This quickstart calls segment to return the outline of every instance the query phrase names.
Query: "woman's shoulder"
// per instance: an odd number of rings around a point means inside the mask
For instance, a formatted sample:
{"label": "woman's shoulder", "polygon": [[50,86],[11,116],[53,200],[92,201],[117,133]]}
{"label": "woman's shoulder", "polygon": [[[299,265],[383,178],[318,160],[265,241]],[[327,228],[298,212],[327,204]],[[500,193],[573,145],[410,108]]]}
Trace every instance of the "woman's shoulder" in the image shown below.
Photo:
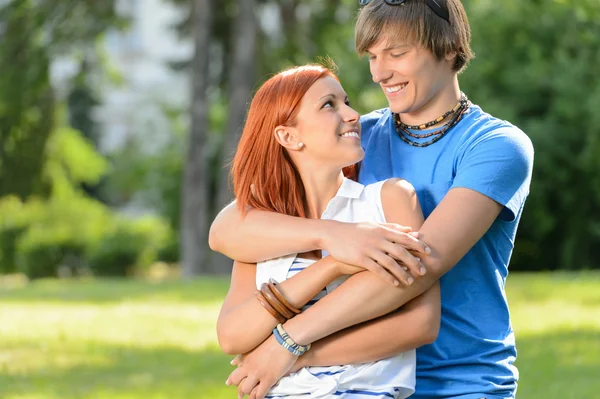
{"label": "woman's shoulder", "polygon": [[394,212],[393,208],[400,209],[405,209],[414,208],[418,200],[416,190],[410,182],[404,179],[398,178],[391,178],[366,185],[364,191],[365,198],[370,202],[375,202],[383,215],[388,219],[391,213]]}
{"label": "woman's shoulder", "polygon": [[409,181],[399,178],[392,178],[384,181],[381,187],[381,205],[386,221],[394,223],[403,223],[412,227],[419,227],[422,222],[422,213],[415,188]]}
{"label": "woman's shoulder", "polygon": [[399,178],[390,178],[388,179],[369,184],[365,186],[364,191],[367,196],[378,196],[394,199],[411,198],[416,195],[416,191],[413,185],[405,179]]}
{"label": "woman's shoulder", "polygon": [[382,182],[381,193],[382,197],[388,197],[391,199],[411,199],[416,196],[416,191],[414,187],[408,180],[400,178],[391,178]]}

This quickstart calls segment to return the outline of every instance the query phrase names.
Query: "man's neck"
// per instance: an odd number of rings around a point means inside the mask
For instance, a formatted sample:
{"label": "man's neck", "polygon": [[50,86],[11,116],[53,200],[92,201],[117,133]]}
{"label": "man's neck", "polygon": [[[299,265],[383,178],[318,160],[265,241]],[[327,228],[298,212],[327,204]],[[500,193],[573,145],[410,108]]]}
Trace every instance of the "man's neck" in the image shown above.
{"label": "man's neck", "polygon": [[[409,113],[403,113],[399,115],[402,122],[408,125],[419,125],[427,123],[434,120],[454,108],[459,101],[461,94],[457,79],[455,78],[452,84],[438,93],[425,104],[417,110]],[[442,126],[447,120],[440,121],[440,123],[430,126],[432,128]]]}

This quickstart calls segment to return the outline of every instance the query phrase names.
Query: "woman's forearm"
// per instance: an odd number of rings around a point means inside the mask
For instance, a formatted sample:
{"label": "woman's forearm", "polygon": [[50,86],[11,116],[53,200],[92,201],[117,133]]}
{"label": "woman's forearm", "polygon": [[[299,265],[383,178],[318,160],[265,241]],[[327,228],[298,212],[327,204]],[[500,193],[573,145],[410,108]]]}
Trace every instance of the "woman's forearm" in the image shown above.
{"label": "woman's forearm", "polygon": [[[217,332],[220,345],[226,353],[235,354],[245,353],[253,349],[265,340],[271,333],[278,322],[260,303],[255,296],[255,289],[247,291],[244,299],[229,309],[224,309],[219,316],[217,324]],[[311,265],[291,278],[277,285],[283,294],[293,306],[300,308],[313,298],[329,283],[340,275],[334,259],[329,256]]]}
{"label": "woman's forearm", "polygon": [[222,210],[216,218],[211,227],[209,237],[209,244],[212,250],[222,253],[230,258],[249,263],[254,263],[294,253],[301,253],[321,248],[322,234],[327,228],[327,224],[333,222],[316,219],[299,218],[266,211],[251,209],[244,218],[234,202]]}
{"label": "woman's forearm", "polygon": [[402,286],[397,287],[387,284],[371,272],[361,272],[352,276],[338,288],[320,300],[309,309],[285,323],[284,327],[289,334],[297,343],[304,345],[315,342],[345,328],[388,314],[422,293],[434,283],[426,279],[420,279],[410,286],[406,287]]}

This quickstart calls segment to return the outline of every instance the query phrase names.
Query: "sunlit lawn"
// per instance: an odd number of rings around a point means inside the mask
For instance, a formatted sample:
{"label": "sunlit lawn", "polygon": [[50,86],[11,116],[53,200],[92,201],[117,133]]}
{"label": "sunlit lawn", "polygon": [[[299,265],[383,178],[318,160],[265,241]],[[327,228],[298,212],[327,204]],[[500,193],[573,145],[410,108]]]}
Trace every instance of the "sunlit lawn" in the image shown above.
{"label": "sunlit lawn", "polygon": [[[227,289],[226,278],[191,282],[93,281],[41,281],[18,287],[0,286],[0,399],[142,398],[146,399],[235,398],[235,391],[223,385],[229,371],[228,356],[221,354],[216,344],[215,321],[220,303]],[[587,273],[574,275],[559,274],[513,275],[509,278],[508,292],[518,343],[521,378],[518,398],[577,399],[600,397],[600,274]]]}

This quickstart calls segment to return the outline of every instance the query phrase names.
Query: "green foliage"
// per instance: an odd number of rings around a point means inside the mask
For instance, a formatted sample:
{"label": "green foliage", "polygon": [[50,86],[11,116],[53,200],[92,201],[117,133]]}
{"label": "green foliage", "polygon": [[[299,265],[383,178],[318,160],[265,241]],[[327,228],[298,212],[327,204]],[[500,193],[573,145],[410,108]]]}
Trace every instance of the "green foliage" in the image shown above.
{"label": "green foliage", "polygon": [[67,100],[69,112],[69,125],[79,131],[96,145],[98,144],[98,130],[95,122],[92,117],[93,108],[100,104],[88,79],[89,63],[85,57],[80,64],[80,71],[73,80],[72,84],[73,86],[70,91]]}
{"label": "green foliage", "polygon": [[139,268],[150,264],[156,259],[158,251],[167,244],[170,238],[170,230],[167,223],[158,218],[126,219],[116,214],[103,204],[86,196],[77,187],[82,183],[95,183],[103,174],[108,164],[94,149],[91,143],[77,131],[70,128],[60,128],[55,130],[48,141],[44,176],[51,193],[48,199],[31,197],[25,202],[14,196],[0,198],[0,236],[8,238],[0,249],[0,271],[20,271],[32,278],[55,276],[61,267],[78,274],[90,265],[100,275],[124,275],[129,266]]}
{"label": "green foliage", "polygon": [[538,269],[557,268],[574,269],[600,267],[599,234],[600,217],[596,211],[600,205],[600,118],[597,111],[600,106],[600,77],[597,72],[600,61],[600,3],[591,0],[581,1],[562,1],[542,0],[534,2],[506,1],[499,3],[480,0],[472,2],[468,10],[473,32],[473,45],[477,58],[461,78],[462,87],[472,100],[494,115],[511,121],[527,133],[533,141],[536,153],[531,193],[524,214],[512,264],[517,269]]}
{"label": "green foliage", "polygon": [[0,195],[13,194],[23,198],[33,194],[46,195],[45,187],[41,183],[45,144],[54,127],[54,94],[50,86],[49,69],[50,58],[54,55],[93,42],[108,26],[124,26],[124,21],[116,16],[114,10],[114,1],[96,2],[74,2],[67,0],[34,1],[30,0],[13,0],[0,4],[0,19],[2,26],[0,45],[0,72],[4,78],[0,80]]}
{"label": "green foliage", "polygon": [[[185,149],[185,127],[183,121],[184,111],[163,106],[163,112],[168,117],[171,134],[165,138],[154,136],[152,132],[146,132],[143,137],[132,137],[123,148],[110,155],[111,169],[106,177],[106,182],[103,193],[112,203],[122,203],[134,200],[140,205],[154,210],[167,219],[174,230],[178,230],[180,221],[181,191],[182,178]],[[154,143],[164,141],[158,146]]]}
{"label": "green foliage", "polygon": [[167,242],[169,237],[168,226],[158,218],[145,218],[137,221],[118,221],[113,228],[106,232],[96,247],[91,252],[89,259],[89,266],[94,275],[120,277],[131,275],[137,270],[149,265],[157,259],[160,246]]}
{"label": "green foliage", "polygon": [[48,78],[48,55],[41,41],[39,32],[35,32],[36,24],[35,17],[28,12],[31,7],[28,2],[14,1],[0,10],[0,20],[3,26],[2,40],[0,40],[0,71],[3,77],[0,81],[0,195],[14,194],[23,197],[35,192],[40,193],[44,190],[39,184],[45,143],[51,131],[54,101]]}

